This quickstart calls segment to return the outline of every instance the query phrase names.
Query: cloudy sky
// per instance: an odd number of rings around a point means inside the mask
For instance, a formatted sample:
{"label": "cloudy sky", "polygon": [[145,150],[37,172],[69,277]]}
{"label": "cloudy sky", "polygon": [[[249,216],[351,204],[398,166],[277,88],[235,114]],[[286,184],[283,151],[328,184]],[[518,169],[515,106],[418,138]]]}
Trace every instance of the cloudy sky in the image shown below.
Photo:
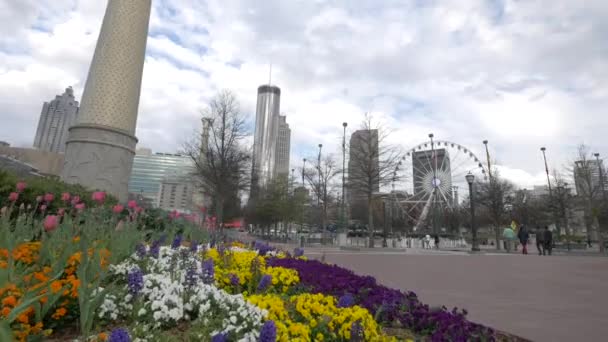
{"label": "cloudy sky", "polygon": [[[427,140],[427,134],[433,132],[438,139],[460,143],[483,157],[483,139],[489,139],[492,158],[496,159],[504,176],[523,186],[543,183],[543,166],[539,146],[547,146],[550,166],[559,168],[574,157],[577,144],[585,143],[604,155],[608,155],[608,114],[608,2],[603,0],[572,1],[568,0],[439,0],[341,0],[273,0],[257,1],[215,0],[153,0],[137,131],[141,146],[160,152],[176,152],[199,125],[199,111],[218,90],[231,89],[238,95],[243,113],[253,122],[257,86],[267,82],[270,62],[273,66],[272,83],[282,87],[281,107],[292,129],[292,164],[299,167],[301,158],[315,154],[317,144],[323,142],[325,151],[339,153],[343,121],[349,122],[349,130],[357,128],[365,112],[370,112],[394,129],[393,142],[407,149]],[[107,1],[98,0],[4,0],[0,4],[0,138],[18,146],[32,146],[42,102],[50,100],[71,84],[80,99]]]}

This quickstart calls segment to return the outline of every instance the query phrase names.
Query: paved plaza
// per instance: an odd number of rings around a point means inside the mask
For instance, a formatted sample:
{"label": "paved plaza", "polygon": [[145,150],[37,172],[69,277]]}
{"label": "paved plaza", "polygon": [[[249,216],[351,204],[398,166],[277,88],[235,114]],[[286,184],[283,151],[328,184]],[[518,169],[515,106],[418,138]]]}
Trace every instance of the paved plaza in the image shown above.
{"label": "paved plaza", "polygon": [[349,268],[360,274],[371,275],[387,286],[416,292],[422,301],[431,305],[466,308],[471,320],[535,341],[603,341],[608,335],[608,258],[588,256],[563,256],[541,257],[537,255],[495,254],[471,255],[462,252],[411,250],[406,252],[377,250],[347,251],[335,249],[309,249],[305,253],[312,258],[320,258],[324,253],[325,261]]}

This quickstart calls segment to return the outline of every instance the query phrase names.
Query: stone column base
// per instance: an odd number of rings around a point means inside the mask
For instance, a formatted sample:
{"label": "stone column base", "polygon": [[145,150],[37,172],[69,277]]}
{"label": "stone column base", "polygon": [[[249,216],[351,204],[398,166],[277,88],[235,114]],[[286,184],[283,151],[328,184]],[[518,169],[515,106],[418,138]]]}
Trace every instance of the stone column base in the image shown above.
{"label": "stone column base", "polygon": [[73,184],[79,184],[92,190],[101,190],[115,196],[122,202],[126,201],[128,196],[128,183],[132,167],[137,138],[127,132],[111,127],[92,124],[80,124],[71,127],[66,145],[65,160],[61,177],[63,181]]}

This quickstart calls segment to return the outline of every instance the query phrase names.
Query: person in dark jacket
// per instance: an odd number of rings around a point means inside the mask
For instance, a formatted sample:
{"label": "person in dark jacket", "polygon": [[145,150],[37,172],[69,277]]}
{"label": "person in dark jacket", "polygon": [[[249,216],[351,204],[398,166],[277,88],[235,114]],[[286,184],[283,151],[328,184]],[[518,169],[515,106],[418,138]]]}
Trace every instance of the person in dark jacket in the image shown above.
{"label": "person in dark jacket", "polygon": [[528,254],[527,250],[527,246],[529,239],[529,233],[527,229],[524,225],[521,225],[521,226],[518,232],[518,238],[522,246],[522,254],[526,255]]}
{"label": "person in dark jacket", "polygon": [[536,245],[538,252],[539,256],[543,255],[543,249],[544,231],[539,227],[541,226],[537,226],[536,229],[535,233],[536,241]]}
{"label": "person in dark jacket", "polygon": [[553,240],[552,233],[547,226],[545,226],[545,230],[543,236],[544,249],[543,250],[543,255],[545,255],[545,252],[548,252],[548,255],[551,255],[553,244]]}

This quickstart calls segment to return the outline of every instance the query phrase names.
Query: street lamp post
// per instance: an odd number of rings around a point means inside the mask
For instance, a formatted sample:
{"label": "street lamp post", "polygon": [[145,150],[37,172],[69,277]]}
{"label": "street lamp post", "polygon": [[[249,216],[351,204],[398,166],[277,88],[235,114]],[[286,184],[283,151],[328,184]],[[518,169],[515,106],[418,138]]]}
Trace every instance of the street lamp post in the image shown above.
{"label": "street lamp post", "polygon": [[552,186],[551,185],[549,172],[547,160],[546,155],[546,149],[545,147],[541,147],[541,151],[543,155],[544,162],[547,179],[548,185],[550,204],[551,202],[551,210],[553,211],[554,221],[555,219],[556,228],[559,236],[561,232],[560,225],[556,216],[555,209],[552,207],[554,207],[552,203],[554,199],[553,198]]}
{"label": "street lamp post", "polygon": [[321,183],[322,179],[321,172],[322,172],[321,165],[321,160],[322,144],[318,144],[319,149],[318,158],[318,166],[317,164],[318,170],[318,207],[320,214],[320,223],[322,231],[322,235],[324,239],[325,237],[325,229],[324,222],[323,217],[324,219],[324,214],[321,208],[321,194],[323,190],[322,187]]}
{"label": "street lamp post", "polygon": [[341,218],[342,216],[341,222],[343,226],[342,228],[345,232],[348,225],[348,224],[345,213],[345,177],[346,169],[345,165],[346,157],[346,139],[345,141],[347,122],[343,122],[342,127],[343,125],[343,141],[342,146],[343,158],[342,181],[342,197]]}
{"label": "street lamp post", "polygon": [[471,221],[472,237],[472,252],[480,251],[477,238],[477,229],[475,221],[474,193],[473,188],[475,177],[470,171],[465,177],[468,184],[469,184],[470,202]]}
{"label": "street lamp post", "polygon": [[483,143],[485,146],[486,154],[488,169],[488,175],[490,179],[490,181],[492,180],[492,176],[491,163],[489,151],[488,146],[488,140],[484,140]]}

